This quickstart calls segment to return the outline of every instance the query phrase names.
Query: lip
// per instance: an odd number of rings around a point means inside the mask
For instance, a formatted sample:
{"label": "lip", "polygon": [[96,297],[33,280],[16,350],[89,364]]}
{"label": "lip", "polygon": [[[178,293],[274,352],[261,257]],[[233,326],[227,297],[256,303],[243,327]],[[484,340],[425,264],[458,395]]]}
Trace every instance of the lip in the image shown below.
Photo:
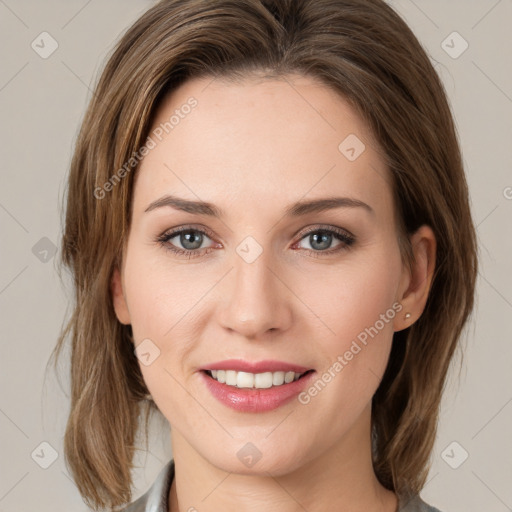
{"label": "lip", "polygon": [[257,374],[258,373],[285,371],[293,371],[296,373],[303,373],[312,369],[298,365],[281,361],[273,360],[266,360],[255,362],[246,361],[238,359],[230,359],[211,363],[200,368],[200,370],[229,370],[240,371]]}
{"label": "lip", "polygon": [[[289,402],[305,388],[309,385],[316,372],[312,371],[297,380],[290,383],[279,386],[264,389],[246,388],[239,388],[221,383],[209,376],[204,369],[199,373],[207,388],[218,401],[230,408],[240,412],[250,412],[257,413],[270,411],[282,406]],[[235,369],[232,365],[229,369]]]}

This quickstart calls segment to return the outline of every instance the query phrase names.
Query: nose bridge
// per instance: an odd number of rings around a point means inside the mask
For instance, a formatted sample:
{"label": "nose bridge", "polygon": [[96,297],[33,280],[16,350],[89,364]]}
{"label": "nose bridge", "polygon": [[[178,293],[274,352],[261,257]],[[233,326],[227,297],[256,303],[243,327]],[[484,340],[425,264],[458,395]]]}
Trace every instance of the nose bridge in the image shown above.
{"label": "nose bridge", "polygon": [[286,329],[291,317],[286,289],[271,269],[273,265],[270,249],[262,250],[263,248],[249,239],[246,243],[242,242],[233,256],[234,269],[230,279],[231,285],[227,291],[229,295],[221,313],[221,322],[224,327],[238,332],[244,336],[252,338],[264,334],[269,330]]}

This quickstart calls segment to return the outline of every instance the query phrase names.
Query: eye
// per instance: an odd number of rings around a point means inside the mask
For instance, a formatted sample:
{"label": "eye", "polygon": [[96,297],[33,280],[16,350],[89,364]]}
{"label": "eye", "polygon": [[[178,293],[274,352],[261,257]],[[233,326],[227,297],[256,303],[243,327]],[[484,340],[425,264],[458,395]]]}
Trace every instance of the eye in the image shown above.
{"label": "eye", "polygon": [[[302,249],[306,250],[311,255],[315,257],[322,257],[320,255],[336,253],[348,249],[355,241],[355,237],[347,232],[336,227],[324,228],[314,227],[306,232],[295,246],[300,245],[301,241],[306,241],[310,246]],[[333,242],[337,240],[338,244],[333,248],[332,247]]]}
{"label": "eye", "polygon": [[[200,256],[209,252],[216,247],[202,247],[206,239],[211,239],[212,233],[208,230],[199,229],[185,226],[171,231],[166,232],[158,237],[157,241],[168,250],[178,255],[183,255],[189,258]],[[177,246],[178,244],[182,247]]]}
{"label": "eye", "polygon": [[[157,238],[157,241],[166,249],[177,255],[189,258],[198,257],[208,253],[217,247],[222,247],[221,244],[205,247],[203,245],[207,239],[211,240],[214,235],[211,231],[205,228],[201,229],[188,226],[184,226],[164,233]],[[300,245],[303,240],[309,244],[309,248],[299,247],[314,257],[320,257],[324,255],[328,255],[346,250],[355,242],[355,237],[347,232],[339,228],[333,227],[326,228],[322,227],[314,227],[303,233],[301,239],[292,247],[294,248]],[[332,249],[332,245],[335,240],[339,243]]]}

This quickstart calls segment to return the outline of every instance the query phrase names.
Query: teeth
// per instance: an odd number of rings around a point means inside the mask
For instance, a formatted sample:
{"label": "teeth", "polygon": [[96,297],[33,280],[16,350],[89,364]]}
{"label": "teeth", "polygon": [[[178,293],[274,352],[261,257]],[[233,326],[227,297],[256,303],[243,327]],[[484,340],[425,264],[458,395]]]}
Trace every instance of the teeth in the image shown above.
{"label": "teeth", "polygon": [[264,389],[289,383],[299,379],[302,373],[296,373],[292,371],[286,372],[282,371],[274,372],[267,372],[256,374],[246,372],[229,370],[212,370],[208,372],[214,379],[221,383],[240,388],[249,388]]}

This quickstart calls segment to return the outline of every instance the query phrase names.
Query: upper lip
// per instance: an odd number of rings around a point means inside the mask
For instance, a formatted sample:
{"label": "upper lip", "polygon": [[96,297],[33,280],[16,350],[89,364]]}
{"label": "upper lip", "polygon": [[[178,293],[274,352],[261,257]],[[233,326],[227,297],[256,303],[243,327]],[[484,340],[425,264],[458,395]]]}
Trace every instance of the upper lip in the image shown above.
{"label": "upper lip", "polygon": [[266,360],[253,362],[237,359],[231,359],[211,363],[199,368],[202,370],[229,370],[240,371],[257,374],[258,373],[284,371],[292,371],[296,373],[303,373],[311,369],[296,364],[273,360]]}

